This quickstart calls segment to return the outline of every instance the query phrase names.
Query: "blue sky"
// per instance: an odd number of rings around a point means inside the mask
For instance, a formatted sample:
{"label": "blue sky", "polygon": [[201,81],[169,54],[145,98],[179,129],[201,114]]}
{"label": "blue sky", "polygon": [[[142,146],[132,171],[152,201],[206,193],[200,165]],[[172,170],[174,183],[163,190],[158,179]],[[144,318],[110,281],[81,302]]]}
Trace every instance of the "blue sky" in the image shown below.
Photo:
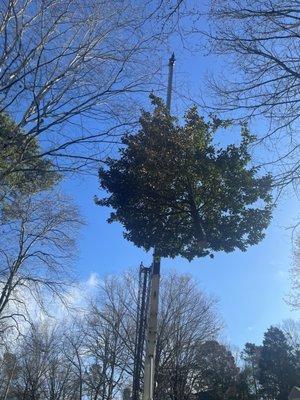
{"label": "blue sky", "polygon": [[[274,214],[273,220],[267,232],[265,240],[245,253],[239,251],[229,254],[217,254],[213,260],[208,258],[196,260],[190,263],[182,259],[162,260],[162,274],[169,269],[191,274],[199,282],[199,287],[208,293],[217,297],[219,301],[219,310],[225,322],[226,326],[223,337],[226,341],[241,348],[248,341],[259,343],[262,339],[263,333],[271,324],[277,324],[287,318],[299,319],[299,312],[291,311],[284,301],[284,297],[288,294],[290,288],[289,281],[289,270],[291,266],[291,232],[285,228],[290,225],[299,217],[297,201],[291,193],[283,195]],[[69,179],[64,184],[64,191],[73,197],[86,221],[86,225],[82,230],[79,242],[79,257],[76,268],[80,279],[87,280],[94,272],[101,278],[108,274],[118,273],[131,267],[136,267],[142,262],[150,264],[151,254],[147,254],[122,238],[122,226],[115,224],[108,225],[106,221],[109,211],[93,204],[93,195],[99,195],[98,182],[96,175]],[[175,92],[172,112],[179,113],[190,103],[175,93],[189,91],[196,102],[200,99],[200,89],[204,90],[204,76],[214,67],[220,68],[220,60],[198,54],[192,54],[179,49],[179,43],[174,42],[173,47],[177,48],[176,53],[177,60],[174,79]],[[264,129],[258,122],[255,129]],[[164,72],[167,80],[167,67]]]}

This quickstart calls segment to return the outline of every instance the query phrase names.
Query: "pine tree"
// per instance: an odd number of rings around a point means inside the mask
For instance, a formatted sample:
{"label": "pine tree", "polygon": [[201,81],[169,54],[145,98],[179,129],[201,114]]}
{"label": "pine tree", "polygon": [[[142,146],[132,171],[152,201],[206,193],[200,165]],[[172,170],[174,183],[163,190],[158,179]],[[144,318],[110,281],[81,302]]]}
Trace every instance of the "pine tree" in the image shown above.
{"label": "pine tree", "polygon": [[20,194],[31,194],[41,190],[48,189],[59,179],[59,175],[54,172],[53,164],[42,156],[42,152],[35,137],[30,137],[6,114],[2,112],[0,115],[0,199],[7,196],[11,193]]}
{"label": "pine tree", "polygon": [[289,346],[283,332],[279,329],[275,327],[270,327],[266,333],[265,333],[259,361],[259,380],[263,397],[267,399],[286,400],[293,386],[299,384],[299,371],[297,371],[297,361],[295,355],[293,354],[291,346]]}
{"label": "pine tree", "polygon": [[259,362],[261,351],[261,346],[258,346],[252,343],[246,343],[244,349],[242,353],[242,358],[245,363],[245,370],[247,373],[250,391],[253,395],[256,400],[258,400],[260,396],[259,384],[258,380],[259,370]]}

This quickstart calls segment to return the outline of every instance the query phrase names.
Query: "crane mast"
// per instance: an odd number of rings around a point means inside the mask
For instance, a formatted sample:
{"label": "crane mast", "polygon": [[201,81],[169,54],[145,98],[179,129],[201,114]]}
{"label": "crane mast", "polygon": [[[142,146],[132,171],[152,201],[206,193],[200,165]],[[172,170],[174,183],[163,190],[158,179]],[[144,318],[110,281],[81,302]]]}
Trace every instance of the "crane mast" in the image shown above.
{"label": "crane mast", "polygon": [[147,330],[146,352],[144,372],[144,377],[143,400],[153,400],[154,384],[155,357],[157,334],[157,326],[158,308],[159,294],[160,272],[160,257],[156,255],[154,249],[153,261],[151,269],[150,291],[149,300],[149,310]]}
{"label": "crane mast", "polygon": [[[149,301],[149,311],[146,338],[146,352],[144,372],[143,400],[153,400],[155,382],[154,378],[155,368],[155,357],[156,353],[157,331],[158,311],[159,299],[160,273],[161,258],[156,249],[154,249],[151,271]],[[171,101],[173,77],[173,71],[175,60],[174,52],[169,60],[168,66],[169,68],[168,80],[167,97],[166,105],[168,112],[170,112],[171,106]]]}

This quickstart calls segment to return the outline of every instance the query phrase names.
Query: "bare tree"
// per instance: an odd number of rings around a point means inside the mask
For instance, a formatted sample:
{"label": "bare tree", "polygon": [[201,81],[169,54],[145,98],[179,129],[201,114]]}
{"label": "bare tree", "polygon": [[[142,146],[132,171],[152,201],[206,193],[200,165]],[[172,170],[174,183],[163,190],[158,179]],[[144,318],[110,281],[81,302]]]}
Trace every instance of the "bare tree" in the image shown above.
{"label": "bare tree", "polygon": [[[183,398],[192,392],[191,380],[195,361],[196,347],[206,340],[216,338],[221,329],[222,325],[215,308],[216,304],[215,300],[201,292],[191,277],[171,273],[164,276],[160,293],[161,301],[160,303],[156,374],[157,378],[156,397],[177,395]],[[120,277],[111,277],[101,285],[98,299],[89,312],[87,331],[89,354],[94,357],[93,373],[89,377],[90,390],[97,395],[96,399],[109,399],[127,384],[131,382],[133,373],[135,333],[137,309],[137,282],[134,274],[127,273]],[[110,393],[106,392],[101,395],[101,384],[107,392],[111,388]]]}
{"label": "bare tree", "polygon": [[11,393],[18,376],[19,369],[16,355],[7,349],[6,348],[1,358],[0,369],[1,378],[0,391],[1,399],[6,400],[9,394]]}
{"label": "bare tree", "polygon": [[111,277],[106,279],[99,289],[99,294],[96,301],[91,304],[89,312],[87,316],[86,333],[86,346],[91,361],[86,381],[87,389],[90,398],[96,400],[111,400],[116,397],[132,374],[133,366],[135,329],[136,306],[136,286],[132,274],[125,274],[121,277]]}
{"label": "bare tree", "polygon": [[40,326],[33,326],[28,333],[21,346],[20,352],[21,366],[22,373],[18,390],[22,395],[24,399],[39,399],[44,392],[50,367],[50,363],[51,353],[54,349],[56,338],[53,330]]}
{"label": "bare tree", "polygon": [[[86,332],[82,329],[83,325],[81,320],[76,320],[67,323],[68,329],[62,329],[62,342],[63,344],[60,351],[63,356],[64,364],[65,364],[64,369],[69,374],[65,379],[61,381],[62,387],[67,399],[76,399],[81,400],[83,397],[85,389],[86,377],[89,361],[85,343],[86,339]],[[57,379],[56,374],[53,379]]]}
{"label": "bare tree", "polygon": [[291,288],[291,292],[289,297],[287,301],[293,308],[298,309],[300,308],[300,239],[299,234],[295,239],[294,244],[293,261],[293,265],[290,271]]}
{"label": "bare tree", "polygon": [[[74,318],[69,316],[66,320],[54,320],[48,317],[30,325],[28,330],[14,342],[12,348],[8,346],[2,357],[0,396],[7,392],[7,399],[14,396],[21,399],[78,400],[86,398],[90,400],[111,400],[118,397],[124,388],[131,384],[133,371],[137,297],[137,285],[134,273],[126,273],[121,276],[111,276],[99,285],[98,293],[84,313]],[[173,273],[164,278],[161,293],[162,300],[159,326],[157,375],[158,379],[157,394],[172,399],[190,399],[194,389],[193,382],[200,378],[195,371],[198,348],[207,340],[215,338],[222,327],[215,310],[215,301],[198,290],[195,283],[191,278]]]}
{"label": "bare tree", "polygon": [[[73,344],[70,345],[70,337],[78,334],[71,324],[66,324],[61,326],[54,321],[46,318],[43,322],[32,324],[24,336],[16,342],[18,346],[14,346],[13,353],[6,353],[3,358],[7,374],[3,374],[3,383],[6,389],[7,398],[18,398],[26,400],[40,399],[61,400],[81,399],[79,389],[83,383],[78,379],[77,370],[77,359]],[[76,345],[76,351],[82,348]]]}
{"label": "bare tree", "polygon": [[283,332],[286,338],[288,343],[295,353],[297,350],[299,353],[300,349],[300,320],[297,321],[292,319],[285,319],[279,326],[279,327]]}
{"label": "bare tree", "polygon": [[298,0],[237,0],[233,1],[225,0],[213,0],[208,17],[211,30],[204,34],[209,37],[211,51],[224,58],[223,72],[219,79],[212,80],[211,84],[218,100],[214,107],[220,112],[228,112],[243,118],[259,116],[265,118],[270,127],[260,136],[260,140],[272,139],[271,157],[269,163],[276,165],[277,183],[281,186],[298,181],[300,168],[299,159],[299,143],[298,138],[300,107],[299,87],[300,83],[299,65],[300,59],[299,43],[300,33],[300,4]]}
{"label": "bare tree", "polygon": [[[161,62],[158,49],[163,47],[166,39],[174,29],[173,16],[177,6],[177,1],[148,1],[118,0],[109,2],[104,0],[89,0],[84,2],[77,0],[58,1],[54,0],[7,0],[0,4],[0,112],[8,112],[24,133],[24,149],[38,138],[43,150],[33,157],[52,157],[61,171],[74,170],[100,160],[111,144],[117,141],[120,131],[134,123],[140,94],[158,87]],[[28,160],[20,154],[13,168],[18,171],[28,167]],[[14,146],[14,138],[11,143],[6,143],[7,146]]]}
{"label": "bare tree", "polygon": [[192,393],[195,388],[193,382],[198,378],[195,369],[197,362],[197,350],[201,344],[208,340],[216,339],[222,327],[222,323],[216,312],[216,300],[201,292],[192,278],[188,276],[172,273],[162,279],[161,298],[157,348],[157,377],[156,398],[183,399],[190,399]]}
{"label": "bare tree", "polygon": [[13,198],[4,210],[1,216],[0,261],[0,321],[9,321],[9,326],[17,326],[20,319],[25,319],[30,307],[35,302],[43,305],[44,294],[62,296],[62,290],[64,286],[63,277],[67,277],[70,271],[70,266],[73,259],[76,234],[81,223],[77,210],[67,199],[58,194],[46,192],[31,196],[20,196]]}

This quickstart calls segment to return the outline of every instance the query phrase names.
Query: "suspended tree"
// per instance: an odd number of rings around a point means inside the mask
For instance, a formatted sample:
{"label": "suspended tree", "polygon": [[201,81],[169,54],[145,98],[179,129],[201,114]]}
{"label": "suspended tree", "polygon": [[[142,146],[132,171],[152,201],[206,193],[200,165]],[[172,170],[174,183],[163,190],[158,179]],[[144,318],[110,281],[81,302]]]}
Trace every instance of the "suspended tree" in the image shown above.
{"label": "suspended tree", "polygon": [[108,222],[118,221],[122,223],[125,229],[124,236],[138,246],[148,250],[154,246],[161,257],[175,257],[179,255],[191,260],[195,257],[212,256],[215,251],[232,252],[237,248],[243,251],[263,239],[265,230],[270,221],[272,208],[270,191],[272,180],[270,175],[259,176],[257,168],[249,166],[250,161],[249,146],[254,139],[245,125],[241,129],[241,140],[239,145],[231,144],[223,148],[213,143],[214,135],[218,128],[225,128],[230,124],[216,119],[206,123],[193,106],[185,115],[185,123],[182,127],[175,117],[170,116],[165,106],[160,99],[150,96],[155,107],[153,113],[143,111],[140,120],[140,129],[137,133],[124,135],[123,146],[119,151],[120,158],[107,158],[106,163],[107,167],[99,169],[100,186],[108,193],[108,197],[95,200],[99,205],[113,207]]}

